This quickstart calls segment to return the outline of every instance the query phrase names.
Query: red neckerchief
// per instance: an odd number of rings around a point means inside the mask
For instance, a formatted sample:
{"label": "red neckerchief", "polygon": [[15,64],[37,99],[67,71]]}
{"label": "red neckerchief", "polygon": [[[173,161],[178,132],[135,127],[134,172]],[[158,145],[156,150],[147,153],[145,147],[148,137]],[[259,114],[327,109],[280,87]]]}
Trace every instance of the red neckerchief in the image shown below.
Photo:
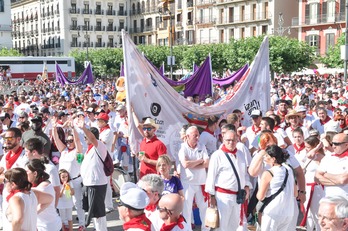
{"label": "red neckerchief", "polygon": [[[340,128],[342,129],[346,127],[345,124],[340,124]],[[0,133],[2,133],[1,130]]]}
{"label": "red neckerchief", "polygon": [[145,214],[142,214],[138,216],[133,218],[129,221],[124,223],[123,225],[123,229],[126,230],[133,228],[137,228],[146,231],[151,231],[151,223],[149,219],[147,218]]}
{"label": "red neckerchief", "polygon": [[256,130],[253,124],[252,127],[251,125],[252,130],[255,134],[255,135],[262,129],[259,127],[258,126]]}
{"label": "red neckerchief", "polygon": [[86,152],[86,154],[94,147],[91,143],[90,145],[89,143],[88,148]]}
{"label": "red neckerchief", "polygon": [[285,117],[287,115],[287,111],[285,112],[280,112],[278,109],[277,114],[278,115],[281,117]]}
{"label": "red neckerchief", "polygon": [[145,209],[145,210],[153,212],[155,211],[157,206],[158,202],[157,203],[152,205],[148,205]]}
{"label": "red neckerchief", "polygon": [[208,129],[208,127],[203,131],[205,131],[214,136],[214,132]]}
{"label": "red neckerchief", "polygon": [[296,146],[298,145],[294,143],[293,145],[295,150],[296,150],[296,154],[299,154],[303,149],[304,151],[305,145],[305,143],[303,143],[299,146]]}
{"label": "red neckerchief", "polygon": [[22,191],[17,189],[15,190],[11,190],[9,194],[6,198],[7,203],[8,202],[12,196],[13,197],[17,192],[21,192]]}
{"label": "red neckerchief", "polygon": [[106,113],[107,114],[111,113],[110,112],[109,108]]}
{"label": "red neckerchief", "polygon": [[327,122],[331,120],[331,119],[328,115],[324,121],[320,120],[319,120],[321,124],[321,125],[325,125]]}
{"label": "red neckerchief", "polygon": [[[67,148],[68,152],[68,153],[74,150],[75,150],[75,148],[71,149]],[[89,148],[87,152],[90,150]]]}
{"label": "red neckerchief", "polygon": [[32,187],[36,187],[41,183],[44,181],[42,177],[40,177],[37,182],[38,183],[32,183]]}
{"label": "red neckerchief", "polygon": [[347,149],[344,153],[340,154],[334,154],[331,156],[337,156],[335,157],[341,158],[348,157],[348,151]]}
{"label": "red neckerchief", "polygon": [[107,125],[101,128],[100,129],[100,133],[101,133],[105,130],[110,129],[110,127],[107,123]]}
{"label": "red neckerchief", "polygon": [[287,95],[286,94],[282,96],[281,99],[284,100],[285,100]]}
{"label": "red neckerchief", "polygon": [[237,148],[234,149],[236,150],[231,151],[227,149],[225,145],[223,144],[221,148],[221,149],[223,152],[233,154],[235,156],[236,156]]}
{"label": "red neckerchief", "polygon": [[21,148],[20,146],[15,154],[13,151],[9,151],[7,155],[6,156],[6,168],[9,169],[10,169],[17,160],[21,154],[23,150],[22,146]]}
{"label": "red neckerchief", "polygon": [[60,120],[58,120],[57,123],[61,125],[63,125],[63,122]]}
{"label": "red neckerchief", "polygon": [[185,228],[183,227],[185,226],[181,223],[185,222],[185,221],[184,217],[180,215],[180,216],[176,222],[173,222],[167,225],[164,222],[161,228],[160,227],[160,231],[171,231],[176,225],[181,229]]}

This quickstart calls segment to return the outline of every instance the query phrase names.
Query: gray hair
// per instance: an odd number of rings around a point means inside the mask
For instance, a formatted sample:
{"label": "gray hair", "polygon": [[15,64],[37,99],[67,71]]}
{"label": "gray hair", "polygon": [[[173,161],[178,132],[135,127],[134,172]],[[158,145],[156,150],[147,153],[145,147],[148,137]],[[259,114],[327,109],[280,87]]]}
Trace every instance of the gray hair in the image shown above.
{"label": "gray hair", "polygon": [[155,174],[148,174],[144,176],[143,176],[138,183],[141,188],[144,188],[144,185],[146,185],[150,187],[153,192],[158,192],[160,196],[161,195],[164,189],[164,183],[162,179],[159,175]]}
{"label": "gray hair", "polygon": [[338,195],[334,195],[336,196],[328,196],[321,199],[319,203],[325,203],[334,204],[335,206],[335,211],[337,218],[348,218],[348,198]]}
{"label": "gray hair", "polygon": [[191,126],[189,127],[188,127],[186,131],[186,135],[190,134],[192,131],[198,131],[198,130],[197,126]]}

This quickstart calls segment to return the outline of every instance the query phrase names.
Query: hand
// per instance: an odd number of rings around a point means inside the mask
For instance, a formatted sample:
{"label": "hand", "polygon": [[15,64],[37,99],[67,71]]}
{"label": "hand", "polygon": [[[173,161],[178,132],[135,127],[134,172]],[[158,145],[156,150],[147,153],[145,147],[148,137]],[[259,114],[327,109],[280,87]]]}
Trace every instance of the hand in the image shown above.
{"label": "hand", "polygon": [[210,196],[210,204],[212,208],[216,208],[217,206],[217,204],[215,196],[211,195]]}
{"label": "hand", "polygon": [[244,188],[246,192],[246,197],[245,197],[247,201],[249,199],[250,195],[250,191],[249,186],[245,186]]}
{"label": "hand", "polygon": [[77,127],[81,129],[85,128],[85,124],[84,119],[78,119],[77,123]]}
{"label": "hand", "polygon": [[301,201],[299,202],[304,203],[306,200],[306,195],[304,193],[300,193],[300,191],[297,198]]}
{"label": "hand", "polygon": [[146,157],[145,158],[145,154],[138,154],[137,156],[139,160],[139,161],[143,162],[144,161]]}

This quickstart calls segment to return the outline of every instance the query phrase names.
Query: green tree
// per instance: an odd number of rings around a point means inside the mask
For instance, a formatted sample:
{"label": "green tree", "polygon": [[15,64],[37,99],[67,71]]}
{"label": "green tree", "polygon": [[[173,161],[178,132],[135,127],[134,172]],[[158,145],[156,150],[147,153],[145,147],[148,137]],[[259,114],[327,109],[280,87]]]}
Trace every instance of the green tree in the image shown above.
{"label": "green tree", "polygon": [[331,47],[330,47],[328,51],[324,57],[320,57],[319,59],[326,67],[331,68],[343,68],[344,64],[344,60],[341,59],[340,54],[341,56],[340,46],[345,44],[345,33],[338,38],[338,39],[335,45]]}
{"label": "green tree", "polygon": [[2,48],[1,48],[0,52],[0,56],[23,56],[19,51],[12,48],[10,49],[8,49],[4,47]]}

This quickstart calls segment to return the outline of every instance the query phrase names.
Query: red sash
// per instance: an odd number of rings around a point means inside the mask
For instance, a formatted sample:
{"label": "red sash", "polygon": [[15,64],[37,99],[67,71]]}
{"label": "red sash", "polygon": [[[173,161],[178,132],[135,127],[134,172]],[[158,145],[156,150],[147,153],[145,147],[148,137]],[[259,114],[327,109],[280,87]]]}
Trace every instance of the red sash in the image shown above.
{"label": "red sash", "polygon": [[316,185],[320,185],[317,183],[308,183],[305,185],[310,186],[311,186],[310,196],[308,202],[305,213],[303,219],[300,224],[300,226],[306,226],[307,219],[309,210],[311,203],[314,191]]}

